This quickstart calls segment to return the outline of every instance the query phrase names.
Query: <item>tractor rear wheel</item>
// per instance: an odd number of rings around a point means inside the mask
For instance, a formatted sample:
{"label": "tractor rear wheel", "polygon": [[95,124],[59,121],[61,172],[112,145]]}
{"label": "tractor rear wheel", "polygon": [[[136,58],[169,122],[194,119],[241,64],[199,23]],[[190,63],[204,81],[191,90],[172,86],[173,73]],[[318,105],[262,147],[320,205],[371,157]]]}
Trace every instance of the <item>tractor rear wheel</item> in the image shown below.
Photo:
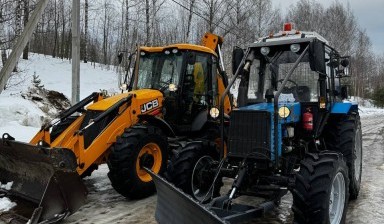
{"label": "tractor rear wheel", "polygon": [[152,179],[148,173],[142,167],[147,167],[156,173],[160,174],[165,170],[167,161],[167,141],[166,137],[160,129],[154,126],[148,125],[136,125],[127,129],[123,133],[112,147],[108,162],[109,171],[108,176],[115,190],[124,196],[133,199],[138,199],[146,197],[154,193],[155,191],[155,187]]}
{"label": "tractor rear wheel", "polygon": [[294,213],[294,223],[301,224],[305,223],[316,224],[337,224],[344,223],[345,219],[348,199],[349,195],[348,188],[349,181],[348,176],[348,168],[341,153],[329,152],[328,151],[316,154],[307,154],[305,158],[301,163],[300,169],[295,178],[295,186],[292,190],[293,200],[293,204],[292,209]]}
{"label": "tractor rear wheel", "polygon": [[355,115],[351,115],[329,122],[329,128],[327,128],[327,132],[329,137],[325,139],[326,144],[328,149],[335,151],[341,152],[343,155],[347,164],[350,183],[349,186],[350,199],[357,199],[360,189],[361,180],[362,172],[362,134],[360,118],[358,114]]}
{"label": "tractor rear wheel", "polygon": [[[219,154],[217,150],[217,146],[214,142],[206,141],[196,141],[187,143],[186,146],[179,150],[171,159],[168,165],[166,178],[172,183],[186,193],[192,196],[199,201],[203,200],[205,201],[211,198],[206,196],[215,176],[215,172],[210,172],[210,167],[213,161],[217,161],[219,158]],[[213,197],[219,195],[221,186],[223,185],[221,180],[217,180],[214,189]]]}

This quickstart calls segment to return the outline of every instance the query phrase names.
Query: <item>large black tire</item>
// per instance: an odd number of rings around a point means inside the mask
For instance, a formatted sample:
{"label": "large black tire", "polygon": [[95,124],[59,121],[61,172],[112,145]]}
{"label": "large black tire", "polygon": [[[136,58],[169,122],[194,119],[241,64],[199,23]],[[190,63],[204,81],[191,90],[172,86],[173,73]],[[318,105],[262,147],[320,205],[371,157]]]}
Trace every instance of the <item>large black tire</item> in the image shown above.
{"label": "large black tire", "polygon": [[[293,200],[293,204],[292,209],[294,213],[294,224],[317,224],[344,223],[345,219],[349,194],[348,191],[348,169],[343,157],[340,153],[332,152],[323,152],[318,154],[307,154],[305,158],[302,160],[299,172],[296,175],[295,182],[295,186],[292,190]],[[333,208],[340,208],[333,219],[330,210],[335,211]],[[340,192],[336,197],[335,192]],[[336,190],[332,193],[331,193],[334,188]]]}
{"label": "large black tire", "polygon": [[360,118],[358,113],[354,114],[337,118],[333,118],[328,122],[326,132],[326,136],[325,141],[327,145],[327,149],[335,151],[342,153],[347,163],[350,183],[349,187],[350,199],[357,199],[360,190],[362,170],[362,134]]}
{"label": "large black tire", "polygon": [[168,152],[167,151],[167,141],[166,137],[160,129],[154,126],[148,125],[137,125],[128,129],[120,136],[112,147],[108,160],[109,171],[108,176],[115,190],[122,195],[131,199],[141,199],[149,196],[155,192],[155,187],[152,179],[146,171],[141,167],[145,166],[150,167],[156,173],[162,174],[166,168]]}
{"label": "large black tire", "polygon": [[[194,142],[189,142],[173,156],[169,162],[166,175],[167,179],[177,187],[187,194],[192,195],[195,199],[199,200],[202,198],[197,198],[194,194],[192,187],[192,179],[193,173],[195,166],[199,159],[205,156],[208,156],[215,160],[219,160],[219,155],[217,149],[216,143],[209,141],[196,141]],[[214,174],[209,178],[202,180],[204,182],[198,182],[203,186],[204,190],[208,190],[212,183],[214,176]],[[214,188],[214,196],[218,195],[220,191],[220,187],[222,186],[222,181],[218,179]]]}

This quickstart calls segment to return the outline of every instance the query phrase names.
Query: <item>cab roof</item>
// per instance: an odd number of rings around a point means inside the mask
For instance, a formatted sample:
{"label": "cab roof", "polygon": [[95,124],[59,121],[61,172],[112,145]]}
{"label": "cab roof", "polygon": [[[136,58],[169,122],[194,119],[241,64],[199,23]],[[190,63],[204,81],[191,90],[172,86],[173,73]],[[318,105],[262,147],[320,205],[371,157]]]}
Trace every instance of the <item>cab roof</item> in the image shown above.
{"label": "cab roof", "polygon": [[217,57],[217,54],[211,49],[207,47],[199,45],[189,44],[172,44],[174,45],[170,45],[162,47],[148,47],[144,46],[140,47],[140,50],[148,52],[152,52],[154,53],[158,52],[162,52],[167,49],[172,49],[176,48],[180,50],[190,50],[202,52],[211,54]]}

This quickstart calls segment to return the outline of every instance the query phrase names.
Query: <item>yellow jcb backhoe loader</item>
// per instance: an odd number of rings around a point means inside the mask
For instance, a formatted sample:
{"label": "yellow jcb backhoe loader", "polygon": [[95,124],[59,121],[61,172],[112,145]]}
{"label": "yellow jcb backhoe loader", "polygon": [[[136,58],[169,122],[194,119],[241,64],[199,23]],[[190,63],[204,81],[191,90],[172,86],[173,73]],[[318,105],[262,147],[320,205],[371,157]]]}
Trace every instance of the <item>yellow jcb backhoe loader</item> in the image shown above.
{"label": "yellow jcb backhoe loader", "polygon": [[[204,37],[201,45],[183,44],[176,44],[164,47],[138,47],[132,79],[127,84],[129,92],[105,98],[101,93],[94,93],[62,113],[56,121],[44,126],[29,143],[18,142],[10,134],[4,134],[0,143],[0,183],[14,182],[10,190],[1,190],[0,195],[8,197],[17,202],[18,206],[8,213],[0,213],[0,218],[7,220],[17,220],[30,223],[51,223],[61,220],[78,209],[84,202],[87,191],[80,177],[91,174],[98,165],[106,162],[110,170],[108,176],[115,190],[128,198],[143,198],[153,193],[155,189],[152,179],[143,167],[147,167],[156,173],[162,173],[166,166],[168,156],[182,139],[199,138],[215,139],[220,137],[218,131],[219,97],[227,85],[227,78],[220,64],[220,46],[223,41],[221,37],[207,33]],[[225,102],[224,113],[228,114],[232,107],[228,97]]]}

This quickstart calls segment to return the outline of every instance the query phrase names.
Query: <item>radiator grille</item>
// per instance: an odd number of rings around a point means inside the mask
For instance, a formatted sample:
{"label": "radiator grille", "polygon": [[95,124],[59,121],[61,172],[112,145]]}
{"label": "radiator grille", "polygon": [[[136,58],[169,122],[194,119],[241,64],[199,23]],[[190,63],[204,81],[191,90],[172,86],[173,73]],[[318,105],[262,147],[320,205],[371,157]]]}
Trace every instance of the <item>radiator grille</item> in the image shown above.
{"label": "radiator grille", "polygon": [[234,110],[231,114],[230,122],[229,135],[229,152],[234,156],[239,156],[243,157],[248,155],[253,152],[258,152],[250,157],[256,158],[270,158],[271,130],[271,114],[266,111],[240,110]]}

